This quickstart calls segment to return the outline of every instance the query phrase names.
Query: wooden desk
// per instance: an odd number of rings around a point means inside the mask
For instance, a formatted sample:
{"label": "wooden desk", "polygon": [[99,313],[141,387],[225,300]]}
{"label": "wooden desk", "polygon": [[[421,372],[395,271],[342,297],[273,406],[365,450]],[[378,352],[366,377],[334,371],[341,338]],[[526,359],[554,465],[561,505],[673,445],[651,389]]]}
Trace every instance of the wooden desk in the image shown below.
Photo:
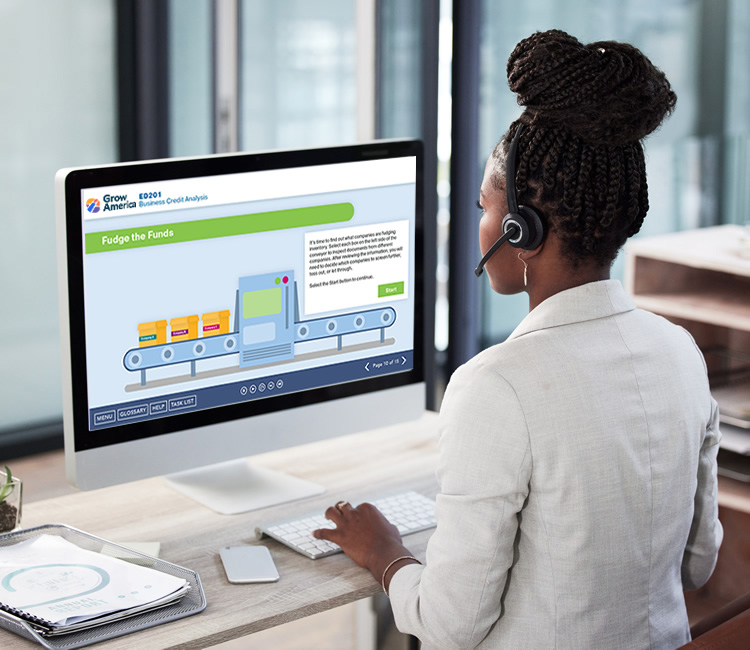
{"label": "wooden desk", "polygon": [[[266,454],[252,458],[254,463],[324,484],[329,491],[321,496],[239,515],[221,516],[169,488],[160,478],[35,502],[23,508],[23,528],[50,523],[63,523],[112,541],[160,541],[160,558],[199,572],[208,604],[205,612],[98,644],[96,648],[204,648],[379,593],[380,585],[366,572],[342,554],[311,561],[267,537],[259,543],[254,536],[255,525],[324,508],[341,499],[356,501],[413,488],[431,497],[437,492],[435,469],[437,457],[437,413],[426,413],[419,421]],[[270,548],[282,578],[277,583],[254,585],[232,585],[227,581],[217,552],[220,546],[263,543]],[[5,649],[42,647],[0,629],[0,646]],[[406,544],[422,560],[432,530],[407,536]]]}
{"label": "wooden desk", "polygon": [[[203,613],[99,644],[96,648],[204,648],[339,606],[381,592],[376,580],[341,554],[313,562],[267,537],[261,542],[270,548],[282,577],[279,582],[265,585],[232,585],[227,582],[217,552],[222,545],[255,544],[254,527],[261,522],[289,517],[330,505],[341,499],[356,501],[383,493],[414,489],[433,497],[437,490],[435,475],[437,413],[428,413],[416,422],[256,456],[252,462],[325,484],[329,491],[320,497],[235,516],[219,515],[169,488],[160,478],[89,492],[81,492],[25,505],[22,525],[27,528],[48,523],[63,523],[115,542],[161,541],[161,558],[199,572],[209,604]],[[688,608],[694,621],[732,599],[739,584],[746,592],[748,563],[747,520],[750,516],[750,485],[719,477],[719,501],[724,513],[725,541],[715,575],[701,591],[688,593]],[[0,647],[5,649],[42,647],[0,629]],[[430,531],[407,536],[406,544],[422,561]],[[728,514],[739,520],[730,524]],[[724,584],[731,575],[732,585]]]}

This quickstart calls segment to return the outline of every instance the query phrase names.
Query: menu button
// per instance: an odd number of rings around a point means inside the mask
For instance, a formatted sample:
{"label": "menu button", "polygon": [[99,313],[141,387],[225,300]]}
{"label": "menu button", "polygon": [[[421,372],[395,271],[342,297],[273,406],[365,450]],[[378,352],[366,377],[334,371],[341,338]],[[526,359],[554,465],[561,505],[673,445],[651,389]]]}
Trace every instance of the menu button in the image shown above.
{"label": "menu button", "polygon": [[98,426],[115,422],[116,417],[114,412],[116,411],[113,410],[97,413],[94,416],[94,425]]}

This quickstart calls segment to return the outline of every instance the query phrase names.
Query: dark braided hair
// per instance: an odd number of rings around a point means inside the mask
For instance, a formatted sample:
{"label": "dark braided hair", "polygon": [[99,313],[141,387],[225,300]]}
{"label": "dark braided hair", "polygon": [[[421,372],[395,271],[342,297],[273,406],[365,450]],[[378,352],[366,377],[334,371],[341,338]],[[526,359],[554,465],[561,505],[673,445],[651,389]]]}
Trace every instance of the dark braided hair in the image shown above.
{"label": "dark braided hair", "polygon": [[562,241],[566,256],[574,266],[590,261],[609,266],[628,237],[638,232],[648,209],[648,195],[642,139],[655,130],[674,109],[676,97],[665,75],[636,48],[628,44],[605,40],[585,45],[563,31],[552,30],[536,33],[518,43],[508,60],[507,75],[510,87],[526,110],[512,125],[492,155],[500,163],[493,180],[499,186],[510,141],[521,123],[526,125],[520,140],[516,180],[519,202],[536,208],[546,215],[548,226]]}

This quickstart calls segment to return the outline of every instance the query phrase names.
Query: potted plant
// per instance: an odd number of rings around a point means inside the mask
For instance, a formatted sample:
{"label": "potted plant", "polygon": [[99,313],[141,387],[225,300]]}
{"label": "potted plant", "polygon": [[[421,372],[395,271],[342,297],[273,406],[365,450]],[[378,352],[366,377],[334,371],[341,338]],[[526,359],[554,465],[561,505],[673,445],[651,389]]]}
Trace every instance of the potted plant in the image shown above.
{"label": "potted plant", "polygon": [[4,475],[0,471],[0,533],[11,531],[20,525],[21,516],[22,492],[22,484],[20,479],[13,477],[10,469],[6,465]]}

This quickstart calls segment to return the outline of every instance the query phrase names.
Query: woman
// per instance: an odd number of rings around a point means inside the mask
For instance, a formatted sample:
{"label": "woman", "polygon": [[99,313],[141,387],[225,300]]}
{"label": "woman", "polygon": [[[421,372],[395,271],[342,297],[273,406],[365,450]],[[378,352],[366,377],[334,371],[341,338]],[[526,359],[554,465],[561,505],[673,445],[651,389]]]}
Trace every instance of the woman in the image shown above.
{"label": "woman", "polygon": [[[501,235],[507,210],[505,164],[513,164],[518,201],[539,213],[547,235],[530,250],[503,245],[488,260],[486,268],[492,288],[500,294],[529,293],[530,312],[506,341],[482,352],[454,373],[441,407],[436,530],[429,543],[424,567],[412,557],[395,530],[372,505],[332,507],[325,513],[337,526],[315,534],[338,544],[355,562],[369,569],[390,595],[397,627],[433,648],[676,648],[690,639],[682,591],[701,586],[712,573],[723,532],[717,518],[715,458],[720,437],[716,404],[710,395],[704,360],[688,332],[657,316],[637,309],[608,271],[619,249],[640,227],[648,207],[642,140],[673,110],[676,98],[662,72],[633,46],[614,42],[584,44],[558,30],[535,34],[517,44],[507,63],[508,81],[525,111],[504,136],[487,163],[481,188],[480,246],[484,254]],[[517,134],[517,158],[507,160],[511,141]]]}

